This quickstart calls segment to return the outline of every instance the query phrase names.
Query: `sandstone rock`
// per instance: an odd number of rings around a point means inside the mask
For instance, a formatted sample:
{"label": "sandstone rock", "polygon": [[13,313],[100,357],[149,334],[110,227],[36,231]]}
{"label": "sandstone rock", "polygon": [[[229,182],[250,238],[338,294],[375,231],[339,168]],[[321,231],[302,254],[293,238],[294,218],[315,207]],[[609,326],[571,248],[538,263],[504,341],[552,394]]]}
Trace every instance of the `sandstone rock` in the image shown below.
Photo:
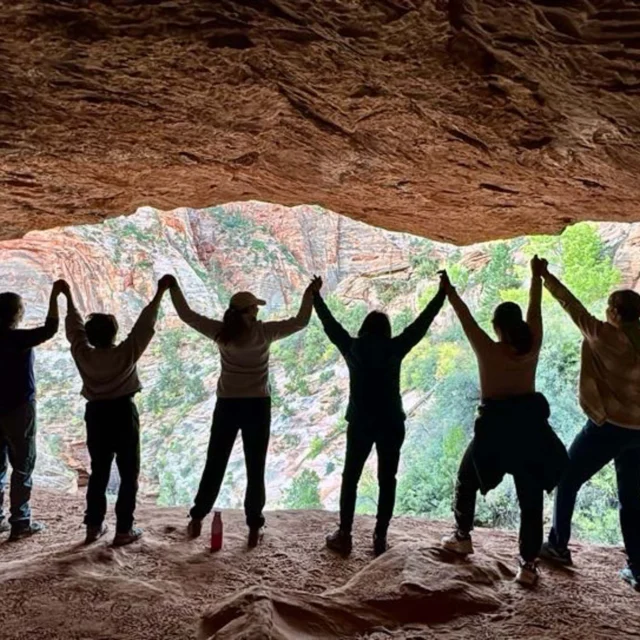
{"label": "sandstone rock", "polygon": [[578,219],[633,221],[638,200],[639,142],[640,8],[623,0],[577,0],[571,3],[489,0],[378,0],[369,2],[276,0],[265,2],[191,0],[187,2],[27,0],[0,7],[0,129],[1,239],[17,237],[32,229],[94,222],[133,211],[140,205],[201,207],[229,201],[259,199],[289,204],[316,203],[375,225],[422,234],[437,240],[464,243],[526,233],[554,233]]}

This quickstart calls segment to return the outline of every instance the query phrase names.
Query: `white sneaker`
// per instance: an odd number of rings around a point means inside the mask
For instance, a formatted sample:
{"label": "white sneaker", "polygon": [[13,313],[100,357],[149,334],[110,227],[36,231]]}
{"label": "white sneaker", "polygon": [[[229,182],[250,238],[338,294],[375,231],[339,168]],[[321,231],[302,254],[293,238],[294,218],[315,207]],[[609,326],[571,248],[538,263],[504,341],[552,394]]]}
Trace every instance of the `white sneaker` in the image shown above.
{"label": "white sneaker", "polygon": [[518,571],[516,575],[515,581],[521,585],[529,587],[535,585],[538,580],[539,576],[536,563],[534,562],[525,562],[520,559]]}
{"label": "white sneaker", "polygon": [[457,554],[466,556],[474,553],[471,536],[462,534],[456,530],[453,533],[440,539],[442,547]]}

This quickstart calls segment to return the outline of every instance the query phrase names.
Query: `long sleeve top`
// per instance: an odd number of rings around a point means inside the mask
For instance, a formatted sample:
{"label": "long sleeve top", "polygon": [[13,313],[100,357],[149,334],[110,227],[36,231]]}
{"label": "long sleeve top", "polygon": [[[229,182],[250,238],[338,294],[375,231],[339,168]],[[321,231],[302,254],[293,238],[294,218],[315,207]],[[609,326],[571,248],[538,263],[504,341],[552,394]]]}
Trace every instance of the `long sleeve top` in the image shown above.
{"label": "long sleeve top", "polygon": [[553,276],[549,275],[545,280],[545,286],[562,306],[580,330],[584,339],[582,344],[579,389],[580,404],[589,418],[599,425],[609,422],[618,426],[640,430],[640,324],[636,323],[618,327],[595,318],[569,290]]}
{"label": "long sleeve top", "polygon": [[443,291],[439,291],[416,319],[400,334],[393,338],[371,335],[353,338],[333,316],[319,293],[314,296],[314,307],[328,337],[336,346],[346,361],[350,375],[350,394],[346,418],[349,422],[360,421],[400,421],[405,419],[400,391],[400,377],[402,360],[417,343],[422,339],[444,303],[445,295]]}
{"label": "long sleeve top", "polygon": [[154,334],[158,311],[157,305],[150,304],[145,307],[126,339],[117,345],[111,347],[97,348],[92,346],[87,338],[83,319],[73,304],[69,304],[65,325],[67,338],[70,342],[72,356],[76,364],[83,382],[82,395],[89,401],[110,400],[133,395],[142,389],[137,370],[137,362],[148,346]]}
{"label": "long sleeve top", "polygon": [[217,396],[223,398],[243,398],[270,397],[271,393],[269,381],[269,365],[270,345],[275,341],[291,335],[303,329],[308,325],[312,310],[312,299],[310,293],[305,293],[298,314],[285,320],[264,322],[256,320],[251,326],[248,334],[241,344],[228,343],[224,344],[217,341],[224,322],[206,317],[192,310],[187,303],[180,289],[172,288],[171,294],[174,305],[180,319],[203,335],[216,342],[220,353],[221,371],[217,387]]}
{"label": "long sleeve top", "polygon": [[34,359],[33,348],[48,340],[54,336],[58,329],[59,321],[57,317],[48,316],[44,325],[33,329],[11,329],[0,332],[0,412],[10,411],[27,402],[35,401],[36,389],[34,371]]}

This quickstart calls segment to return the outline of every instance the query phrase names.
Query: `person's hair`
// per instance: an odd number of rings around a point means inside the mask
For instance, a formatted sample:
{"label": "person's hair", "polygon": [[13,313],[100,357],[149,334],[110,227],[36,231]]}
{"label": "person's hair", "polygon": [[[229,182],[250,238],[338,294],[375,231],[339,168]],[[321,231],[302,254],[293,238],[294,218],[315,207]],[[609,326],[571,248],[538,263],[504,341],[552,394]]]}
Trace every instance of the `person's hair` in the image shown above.
{"label": "person's hair", "polygon": [[240,310],[230,307],[225,312],[223,319],[223,326],[216,336],[216,341],[221,344],[226,345],[235,342],[247,331],[247,327],[243,319],[243,315],[247,310]]}
{"label": "person's hair", "polygon": [[528,353],[531,349],[533,345],[533,336],[530,327],[523,319],[522,312],[519,306],[512,302],[505,302],[496,307],[493,318],[493,323],[495,328],[500,330],[504,342],[515,348],[516,352],[521,355]]}
{"label": "person's hair", "polygon": [[85,329],[88,341],[93,347],[104,348],[112,346],[118,331],[118,324],[116,319],[112,314],[96,313],[92,313],[85,324]]}
{"label": "person's hair", "polygon": [[365,335],[374,335],[387,338],[391,338],[392,331],[390,321],[388,315],[380,311],[372,311],[364,319],[358,332],[358,336],[361,337]]}
{"label": "person's hair", "polygon": [[622,322],[635,322],[640,320],[640,295],[634,291],[628,290],[619,290],[611,294],[609,300],[609,304],[618,314]]}
{"label": "person's hair", "polygon": [[18,294],[11,292],[0,293],[0,329],[4,330],[9,329],[14,327],[19,316],[22,306],[22,299]]}

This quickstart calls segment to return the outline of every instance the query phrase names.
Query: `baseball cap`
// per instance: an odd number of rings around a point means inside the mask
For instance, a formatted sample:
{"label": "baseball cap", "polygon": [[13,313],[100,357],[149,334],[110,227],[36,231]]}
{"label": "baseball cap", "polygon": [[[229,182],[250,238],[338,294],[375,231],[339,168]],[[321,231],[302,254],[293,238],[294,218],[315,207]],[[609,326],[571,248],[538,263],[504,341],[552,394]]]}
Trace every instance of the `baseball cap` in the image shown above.
{"label": "baseball cap", "polygon": [[230,300],[229,306],[239,311],[241,311],[253,305],[257,305],[262,306],[266,304],[266,301],[258,298],[253,294],[246,291],[234,293]]}

